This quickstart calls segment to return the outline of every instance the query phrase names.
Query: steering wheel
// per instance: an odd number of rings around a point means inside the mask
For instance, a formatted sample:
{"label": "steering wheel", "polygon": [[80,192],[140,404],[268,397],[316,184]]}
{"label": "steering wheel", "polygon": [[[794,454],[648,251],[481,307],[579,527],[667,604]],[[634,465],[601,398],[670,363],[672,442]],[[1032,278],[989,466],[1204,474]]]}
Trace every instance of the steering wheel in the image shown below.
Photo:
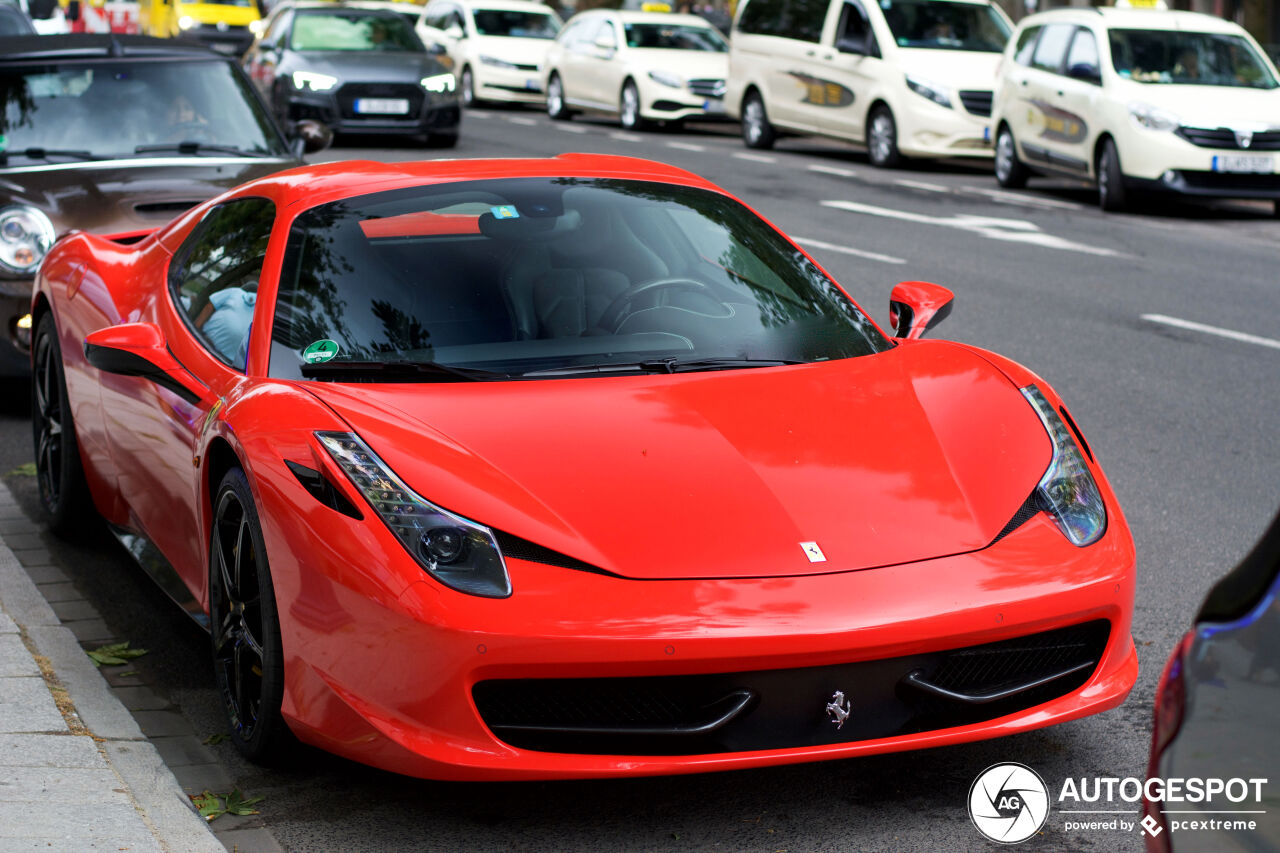
{"label": "steering wheel", "polygon": [[665,290],[678,290],[703,292],[710,296],[708,284],[693,279],[674,277],[656,279],[631,286],[614,298],[601,314],[597,324],[601,328],[614,333],[628,314],[627,306],[638,297],[644,294]]}

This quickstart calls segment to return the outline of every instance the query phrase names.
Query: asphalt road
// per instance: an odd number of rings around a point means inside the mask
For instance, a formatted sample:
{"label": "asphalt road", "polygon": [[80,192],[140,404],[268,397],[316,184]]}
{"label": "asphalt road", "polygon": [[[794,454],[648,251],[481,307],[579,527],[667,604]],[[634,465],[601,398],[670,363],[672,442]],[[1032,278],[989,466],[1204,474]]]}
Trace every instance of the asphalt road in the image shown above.
{"label": "asphalt road", "polygon": [[[774,153],[748,152],[729,125],[635,135],[591,118],[557,125],[533,111],[489,109],[468,113],[456,157],[542,155],[582,151],[642,156],[674,163],[720,183],[801,242],[877,318],[886,322],[889,290],[899,280],[925,279],[956,291],[956,311],[932,334],[994,349],[1031,367],[1063,393],[1119,495],[1137,544],[1140,572],[1133,632],[1142,664],[1138,684],[1124,707],[1091,718],[1024,735],[958,747],[768,770],[616,782],[462,785],[409,780],[310,752],[293,769],[268,771],[242,762],[227,743],[215,747],[244,791],[265,796],[260,820],[286,850],[697,850],[804,851],[989,849],[968,820],[964,802],[974,777],[993,762],[1018,761],[1035,768],[1055,791],[1069,777],[1141,777],[1145,771],[1153,691],[1162,665],[1212,581],[1245,554],[1280,505],[1280,458],[1273,432],[1280,404],[1280,223],[1260,204],[1153,204],[1135,214],[1101,215],[1087,187],[1045,180],[1017,193],[1000,192],[986,168],[957,163],[917,164],[892,172],[873,170],[859,151],[833,143],[785,140]],[[205,639],[143,577],[104,534],[89,525],[76,543],[51,543],[51,550],[116,631],[153,652],[135,663],[145,679],[179,704],[201,733],[221,730]],[[32,459],[24,384],[0,387],[0,473]],[[1067,832],[1059,815],[1027,849],[1139,850],[1136,832]],[[315,159],[413,159],[442,152],[345,139]],[[25,505],[34,508],[32,479],[13,474],[7,479]]]}

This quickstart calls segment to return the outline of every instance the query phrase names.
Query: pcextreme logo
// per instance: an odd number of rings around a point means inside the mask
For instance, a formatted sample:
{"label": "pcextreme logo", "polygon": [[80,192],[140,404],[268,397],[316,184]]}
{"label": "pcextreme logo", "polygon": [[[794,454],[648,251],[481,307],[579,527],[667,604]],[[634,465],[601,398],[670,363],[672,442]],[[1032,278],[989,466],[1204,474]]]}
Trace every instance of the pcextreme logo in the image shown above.
{"label": "pcextreme logo", "polygon": [[[1165,832],[1250,832],[1256,830],[1258,819],[1267,812],[1262,807],[1267,778],[1156,778],[1082,777],[1064,780],[1055,801],[1061,824],[1052,828],[1068,834],[1087,832],[1135,832],[1155,837]],[[1017,844],[1039,833],[1046,824],[1054,801],[1041,775],[1024,764],[1000,762],[979,773],[969,791],[968,810],[975,827],[986,838],[1002,844]],[[1147,815],[1139,820],[1145,802]]]}

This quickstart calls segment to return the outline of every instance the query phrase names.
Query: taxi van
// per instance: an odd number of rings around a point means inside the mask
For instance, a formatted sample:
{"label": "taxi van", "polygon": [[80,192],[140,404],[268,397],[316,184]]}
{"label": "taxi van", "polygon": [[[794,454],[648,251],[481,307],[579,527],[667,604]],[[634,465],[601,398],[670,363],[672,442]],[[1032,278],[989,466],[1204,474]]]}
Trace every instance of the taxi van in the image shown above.
{"label": "taxi van", "polygon": [[160,37],[179,37],[199,40],[220,52],[239,57],[246,51],[263,25],[257,0],[203,0],[197,3],[186,0],[139,0],[139,23],[142,34]]}
{"label": "taxi van", "polygon": [[1136,8],[1054,9],[1021,20],[1004,57],[997,85],[992,121],[996,132],[995,177],[1006,188],[1022,187],[1033,173],[1083,178],[1097,184],[1101,208],[1121,211],[1138,191],[1213,197],[1265,199],[1280,207],[1280,78],[1272,61],[1244,29],[1229,21],[1199,13]]}
{"label": "taxi van", "polygon": [[873,166],[896,167],[904,157],[992,157],[990,116],[997,65],[1013,27],[1007,15],[991,0],[747,0],[739,6],[730,41],[729,72],[725,103],[729,115],[742,121],[743,142],[750,148],[768,149],[783,134],[821,135],[865,145]]}

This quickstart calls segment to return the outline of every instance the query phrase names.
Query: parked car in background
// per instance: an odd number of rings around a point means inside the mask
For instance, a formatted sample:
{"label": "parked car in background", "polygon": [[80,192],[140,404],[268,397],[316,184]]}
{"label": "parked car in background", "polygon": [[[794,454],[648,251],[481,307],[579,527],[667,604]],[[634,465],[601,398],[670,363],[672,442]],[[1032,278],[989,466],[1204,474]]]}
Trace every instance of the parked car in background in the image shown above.
{"label": "parked car in background", "polygon": [[416,27],[422,16],[424,6],[412,0],[341,0],[343,6],[350,8],[373,9],[393,12],[400,15],[412,27]]}
{"label": "parked car in background", "polygon": [[449,65],[458,76],[463,103],[469,106],[478,102],[491,101],[541,104],[544,99],[542,67],[548,52],[562,24],[560,18],[545,4],[523,0],[433,0],[427,6],[417,26],[420,37],[428,44],[441,44],[450,59]]}
{"label": "parked car in background", "polygon": [[323,123],[334,132],[408,136],[438,147],[455,146],[461,121],[455,78],[424,45],[406,19],[396,12],[379,9],[349,8],[330,2],[283,2],[272,10],[263,33],[242,59],[245,68],[282,122],[310,119]]}
{"label": "parked car in background", "polygon": [[728,72],[728,44],[718,31],[703,18],[691,15],[607,10],[600,9],[574,15],[548,54],[545,69],[547,113],[554,119],[568,119],[577,111],[588,110],[616,115],[625,129],[643,129],[655,122],[677,123],[687,119],[724,116],[725,79]]}
{"label": "parked car in background", "polygon": [[[56,235],[78,228],[126,242],[167,222],[177,214],[240,182],[299,164],[304,140],[287,141],[236,64],[198,44],[126,35],[67,35],[0,38],[0,265],[0,374],[20,375],[28,373],[32,279]],[[322,136],[311,135],[317,148],[325,144]]]}
{"label": "parked car in background", "polygon": [[[1232,802],[1228,807],[1248,813],[1233,816],[1257,823],[1255,829],[1214,832],[1171,832],[1162,802],[1145,800],[1144,809],[1165,831],[1144,834],[1148,853],[1185,853],[1227,850],[1280,851],[1280,799],[1275,771],[1280,765],[1280,735],[1276,723],[1280,700],[1280,518],[1278,514],[1258,544],[1235,569],[1219,580],[1206,597],[1190,631],[1178,643],[1166,664],[1156,692],[1148,779],[1268,779],[1262,801]],[[1233,818],[1221,812],[1222,804],[1192,799],[1171,807],[1184,811],[1174,819]]]}
{"label": "parked car in background", "polygon": [[730,115],[741,119],[743,139],[748,148],[770,148],[781,134],[823,135],[865,145],[873,166],[896,167],[904,157],[991,157],[990,117],[996,68],[1012,27],[1005,12],[987,0],[748,0],[738,7],[731,44],[726,104]]}
{"label": "parked car in background", "polygon": [[1002,187],[1022,187],[1033,174],[1055,174],[1090,180],[1098,185],[1100,206],[1105,210],[1122,210],[1136,191],[1193,196],[1268,199],[1280,207],[1280,84],[1275,67],[1244,29],[1218,17],[1188,12],[1109,9],[1058,9],[1028,17],[1020,23],[1002,64],[993,118],[997,140],[995,175]]}
{"label": "parked car in background", "polygon": [[178,37],[194,39],[205,43],[219,51],[238,57],[246,50],[263,26],[257,0],[139,0],[139,25],[143,34],[159,37]]}

